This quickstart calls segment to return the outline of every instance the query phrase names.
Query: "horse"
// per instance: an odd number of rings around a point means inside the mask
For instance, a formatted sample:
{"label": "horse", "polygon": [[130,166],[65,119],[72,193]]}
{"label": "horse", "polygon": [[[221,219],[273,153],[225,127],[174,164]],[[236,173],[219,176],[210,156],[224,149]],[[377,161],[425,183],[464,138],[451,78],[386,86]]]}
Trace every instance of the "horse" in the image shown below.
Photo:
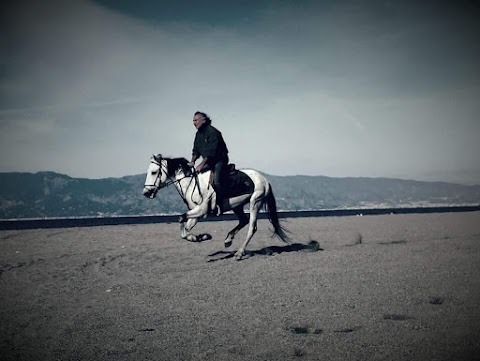
{"label": "horse", "polygon": [[[174,183],[178,192],[189,210],[181,215],[179,220],[182,238],[192,242],[198,242],[204,240],[206,235],[195,235],[190,232],[200,218],[207,217],[214,208],[216,203],[216,196],[214,187],[211,183],[212,169],[198,173],[188,165],[188,161],[184,158],[165,158],[160,154],[154,154],[151,158],[147,172],[143,192],[144,196],[151,199],[155,198],[159,190]],[[248,224],[249,225],[245,241],[236,252],[234,256],[234,260],[241,260],[245,253],[245,249],[257,230],[258,213],[263,207],[268,213],[268,217],[273,229],[273,236],[277,236],[281,241],[289,243],[288,231],[280,223],[277,211],[276,202],[271,185],[261,173],[252,169],[235,170],[244,187],[240,192],[229,192],[228,186],[222,203],[224,212],[232,210],[238,219],[239,223],[229,231],[224,241],[224,247],[230,247],[236,234]],[[245,204],[249,204],[249,217],[244,212]]]}

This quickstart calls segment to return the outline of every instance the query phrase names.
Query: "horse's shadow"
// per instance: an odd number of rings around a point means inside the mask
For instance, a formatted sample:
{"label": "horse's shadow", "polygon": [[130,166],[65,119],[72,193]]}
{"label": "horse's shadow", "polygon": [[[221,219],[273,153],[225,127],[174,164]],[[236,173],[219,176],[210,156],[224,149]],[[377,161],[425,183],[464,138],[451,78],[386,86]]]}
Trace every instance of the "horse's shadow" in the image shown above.
{"label": "horse's shadow", "polygon": [[[252,251],[246,250],[243,258],[241,259],[244,260],[258,255],[265,256],[272,256],[283,253],[290,252],[294,252],[303,251],[310,252],[323,251],[318,242],[312,239],[308,244],[294,243],[284,246],[273,246],[265,247],[261,249]],[[214,262],[229,259],[234,257],[236,251],[225,251],[217,251],[207,256],[215,258],[210,259],[206,262]],[[215,257],[220,255],[224,255],[220,257]]]}

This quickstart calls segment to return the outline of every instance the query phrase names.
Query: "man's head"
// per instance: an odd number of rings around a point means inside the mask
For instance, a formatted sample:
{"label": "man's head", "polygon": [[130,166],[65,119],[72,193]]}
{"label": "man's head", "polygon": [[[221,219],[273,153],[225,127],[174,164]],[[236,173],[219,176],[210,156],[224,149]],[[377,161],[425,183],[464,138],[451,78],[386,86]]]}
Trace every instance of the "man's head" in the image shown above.
{"label": "man's head", "polygon": [[197,129],[198,129],[206,123],[207,124],[211,124],[211,120],[206,113],[201,112],[197,111],[194,115],[193,119],[193,123],[196,128]]}

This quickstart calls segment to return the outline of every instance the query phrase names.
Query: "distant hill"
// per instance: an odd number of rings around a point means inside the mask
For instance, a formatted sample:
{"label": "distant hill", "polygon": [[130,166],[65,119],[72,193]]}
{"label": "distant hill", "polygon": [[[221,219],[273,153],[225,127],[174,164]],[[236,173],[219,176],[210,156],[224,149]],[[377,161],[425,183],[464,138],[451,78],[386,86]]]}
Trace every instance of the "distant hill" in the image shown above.
{"label": "distant hill", "polygon": [[[75,178],[52,172],[33,173],[0,173],[0,219],[25,218],[98,216],[167,214],[183,213],[186,209],[180,197],[173,186],[161,190],[153,201],[141,195],[145,178],[144,174],[115,178],[95,179]],[[439,182],[429,182],[384,178],[334,178],[322,176],[267,176],[273,188],[279,210],[311,210],[357,208],[372,208],[480,205],[480,186],[471,186]]]}

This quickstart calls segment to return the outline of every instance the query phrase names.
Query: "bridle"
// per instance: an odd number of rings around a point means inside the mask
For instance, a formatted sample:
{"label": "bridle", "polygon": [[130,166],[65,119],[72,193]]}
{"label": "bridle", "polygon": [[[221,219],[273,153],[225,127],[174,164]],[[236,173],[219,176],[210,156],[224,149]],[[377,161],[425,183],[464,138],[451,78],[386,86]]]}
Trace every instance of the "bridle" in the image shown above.
{"label": "bridle", "polygon": [[[163,172],[162,166],[161,162],[156,161],[155,159],[151,159],[151,163],[155,164],[159,166],[159,170],[152,184],[145,184],[144,187],[154,187],[155,193],[159,190],[168,186],[176,182],[176,180],[172,180],[169,176],[170,179],[164,183],[159,182],[158,180],[161,176]],[[158,181],[158,185],[157,186],[157,181]]]}
{"label": "bridle", "polygon": [[200,189],[198,185],[198,177],[197,172],[193,168],[193,177],[188,176],[184,174],[184,177],[179,179],[172,179],[172,177],[168,176],[168,171],[167,174],[168,180],[163,183],[162,184],[159,180],[163,172],[161,161],[157,161],[156,159],[152,158],[150,162],[159,166],[159,170],[152,184],[145,184],[144,187],[153,187],[153,191],[150,196],[151,200],[155,196],[158,191],[171,185],[177,183],[179,184],[179,188],[182,189],[182,193],[176,186],[175,188],[186,205],[188,206],[188,203],[183,193],[183,189],[180,183],[180,181],[186,178],[191,178],[190,182],[187,187],[187,190],[190,186],[191,182],[195,180],[195,187],[197,188],[201,198],[201,201],[198,203],[193,200],[193,191],[192,194],[192,203],[199,204],[203,202],[203,196]]}

